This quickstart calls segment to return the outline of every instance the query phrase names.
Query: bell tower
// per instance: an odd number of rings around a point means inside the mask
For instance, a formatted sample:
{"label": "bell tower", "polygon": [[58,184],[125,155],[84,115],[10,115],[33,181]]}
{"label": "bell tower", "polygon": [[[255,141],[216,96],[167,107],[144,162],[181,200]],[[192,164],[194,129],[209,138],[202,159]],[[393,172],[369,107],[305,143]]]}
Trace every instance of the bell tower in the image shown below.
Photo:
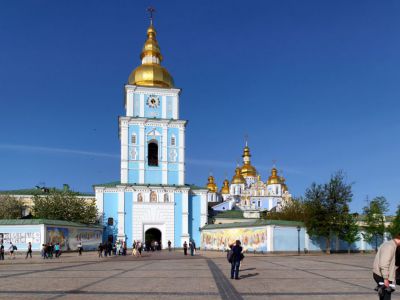
{"label": "bell tower", "polygon": [[184,185],[185,179],[185,133],[186,121],[179,119],[179,101],[180,89],[175,88],[173,78],[161,64],[163,58],[156,37],[156,31],[153,25],[153,19],[151,14],[150,25],[147,30],[147,37],[140,56],[141,64],[130,74],[128,82],[125,86],[125,105],[126,115],[119,118],[119,124],[121,147],[121,184],[149,184],[172,185]]}

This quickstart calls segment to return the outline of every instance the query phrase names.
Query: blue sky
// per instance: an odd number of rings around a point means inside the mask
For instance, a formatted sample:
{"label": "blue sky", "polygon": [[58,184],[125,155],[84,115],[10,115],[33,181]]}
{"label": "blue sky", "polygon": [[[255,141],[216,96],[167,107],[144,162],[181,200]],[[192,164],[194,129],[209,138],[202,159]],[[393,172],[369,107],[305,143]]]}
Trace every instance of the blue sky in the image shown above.
{"label": "blue sky", "polygon": [[181,118],[189,120],[187,131],[187,182],[202,185],[211,170],[220,185],[225,177],[232,178],[236,163],[241,157],[245,134],[249,135],[249,145],[253,154],[252,161],[265,180],[275,159],[278,170],[282,169],[291,193],[300,196],[313,181],[326,182],[332,173],[340,169],[346,171],[348,182],[354,182],[353,211],[361,211],[366,197],[385,196],[390,201],[392,213],[400,202],[400,159],[399,119],[400,99],[400,1],[131,1],[3,1],[0,7],[0,190],[30,187],[44,182],[48,186],[60,186],[67,182],[77,191],[92,191],[92,184],[119,180],[119,147],[117,117],[123,114],[123,88],[131,71],[140,63],[139,57],[148,24],[147,7],[152,4],[156,9],[155,22],[165,66],[173,76],[177,87],[181,88]]}

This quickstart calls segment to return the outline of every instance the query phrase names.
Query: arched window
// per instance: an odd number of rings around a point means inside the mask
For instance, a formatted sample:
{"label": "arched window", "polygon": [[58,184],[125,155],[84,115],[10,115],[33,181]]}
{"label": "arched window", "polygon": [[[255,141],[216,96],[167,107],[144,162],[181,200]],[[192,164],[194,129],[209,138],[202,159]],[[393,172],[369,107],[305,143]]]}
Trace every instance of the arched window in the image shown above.
{"label": "arched window", "polygon": [[157,202],[157,196],[156,192],[152,191],[150,194],[150,202]]}
{"label": "arched window", "polygon": [[136,144],[137,142],[136,135],[134,132],[131,137],[131,144]]}
{"label": "arched window", "polygon": [[143,198],[141,193],[140,192],[137,196],[137,202],[143,202]]}
{"label": "arched window", "polygon": [[169,196],[166,192],[164,195],[164,202],[167,202],[165,203],[169,202]]}
{"label": "arched window", "polygon": [[149,142],[148,147],[148,165],[151,166],[158,166],[158,146],[157,141],[153,140]]}
{"label": "arched window", "polygon": [[176,139],[174,135],[172,135],[171,138],[171,146],[176,146]]}

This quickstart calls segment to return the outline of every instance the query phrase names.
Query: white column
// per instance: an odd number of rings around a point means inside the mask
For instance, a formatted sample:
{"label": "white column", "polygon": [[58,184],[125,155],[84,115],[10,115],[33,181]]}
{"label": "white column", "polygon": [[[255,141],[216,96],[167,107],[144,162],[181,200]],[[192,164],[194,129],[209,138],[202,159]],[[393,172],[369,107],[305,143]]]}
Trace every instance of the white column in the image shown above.
{"label": "white column", "polygon": [[118,239],[125,240],[125,228],[124,224],[125,218],[125,188],[123,187],[118,187],[118,235]]}
{"label": "white column", "polygon": [[103,224],[104,203],[104,187],[96,187],[95,190],[96,201],[96,205],[98,210],[98,214],[100,217],[100,223]]}
{"label": "white column", "polygon": [[120,137],[121,141],[121,183],[128,183],[128,131],[128,123],[126,120],[122,120],[121,122],[120,120],[120,127],[121,133]]}
{"label": "white column", "polygon": [[161,117],[165,119],[167,118],[167,98],[166,96],[162,96],[161,99],[161,104],[162,112]]}
{"label": "white column", "polygon": [[207,221],[208,210],[207,193],[205,192],[201,194],[201,200],[200,198],[201,203],[200,212],[201,216],[200,217],[200,227],[202,227],[206,225]]}
{"label": "white column", "polygon": [[168,145],[168,127],[165,125],[163,125],[162,132],[162,178],[162,184],[167,184],[168,182],[168,151],[167,153]]}
{"label": "white column", "polygon": [[144,94],[140,94],[139,109],[140,112],[139,117],[144,117],[144,106],[145,108]]}
{"label": "white column", "polygon": [[274,242],[273,244],[274,236],[274,226],[270,225],[269,225],[266,230],[267,230],[267,251],[269,252],[273,252],[274,250]]}
{"label": "white column", "polygon": [[132,90],[128,90],[126,93],[126,115],[129,116],[133,116],[134,114],[134,107],[133,98],[134,94]]}
{"label": "white column", "polygon": [[172,98],[173,103],[172,108],[172,115],[173,119],[179,119],[179,96],[177,96]]}
{"label": "white column", "polygon": [[189,235],[188,230],[189,226],[189,214],[188,207],[189,205],[188,200],[189,202],[188,195],[188,191],[183,191],[182,194],[182,231],[181,240],[181,244],[182,246],[185,241],[188,243],[189,243]]}
{"label": "white column", "polygon": [[183,127],[181,128],[179,128],[179,154],[178,173],[178,184],[180,185],[184,185],[185,181],[185,128]]}
{"label": "white column", "polygon": [[139,183],[142,184],[144,183],[145,179],[144,173],[145,159],[145,129],[144,125],[140,125],[139,128],[139,171],[138,169],[139,175]]}

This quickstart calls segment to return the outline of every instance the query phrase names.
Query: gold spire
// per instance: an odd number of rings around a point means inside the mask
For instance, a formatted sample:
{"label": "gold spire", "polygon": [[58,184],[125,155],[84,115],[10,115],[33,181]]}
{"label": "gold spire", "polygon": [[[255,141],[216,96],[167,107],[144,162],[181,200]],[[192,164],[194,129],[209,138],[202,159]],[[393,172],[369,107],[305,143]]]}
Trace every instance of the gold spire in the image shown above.
{"label": "gold spire", "polygon": [[268,185],[271,184],[280,184],[281,182],[281,176],[280,178],[277,174],[277,170],[274,166],[271,171],[271,175],[268,179],[267,183]]}
{"label": "gold spire", "polygon": [[241,175],[244,177],[255,177],[257,176],[257,172],[255,168],[255,167],[252,166],[250,162],[250,156],[251,158],[250,150],[246,141],[246,145],[243,151],[243,156],[242,154],[243,160],[243,165],[241,168]]}
{"label": "gold spire", "polygon": [[129,76],[128,83],[132,85],[147,86],[167,88],[172,88],[174,85],[173,78],[165,68],[160,65],[163,58],[161,54],[160,48],[156,39],[156,31],[153,25],[153,21],[152,14],[150,20],[151,20],[150,25],[147,31],[147,39],[143,47],[140,57],[142,61],[142,65],[136,68]]}
{"label": "gold spire", "polygon": [[228,194],[230,193],[229,184],[229,180],[225,179],[223,182],[223,187],[221,189],[220,193],[223,194]]}
{"label": "gold spire", "polygon": [[207,187],[209,191],[213,193],[217,192],[218,189],[216,184],[215,183],[214,177],[211,174],[208,178],[208,182]]}
{"label": "gold spire", "polygon": [[238,166],[235,170],[235,174],[232,179],[231,184],[243,184],[245,183],[245,179],[244,178],[241,174],[241,170]]}

